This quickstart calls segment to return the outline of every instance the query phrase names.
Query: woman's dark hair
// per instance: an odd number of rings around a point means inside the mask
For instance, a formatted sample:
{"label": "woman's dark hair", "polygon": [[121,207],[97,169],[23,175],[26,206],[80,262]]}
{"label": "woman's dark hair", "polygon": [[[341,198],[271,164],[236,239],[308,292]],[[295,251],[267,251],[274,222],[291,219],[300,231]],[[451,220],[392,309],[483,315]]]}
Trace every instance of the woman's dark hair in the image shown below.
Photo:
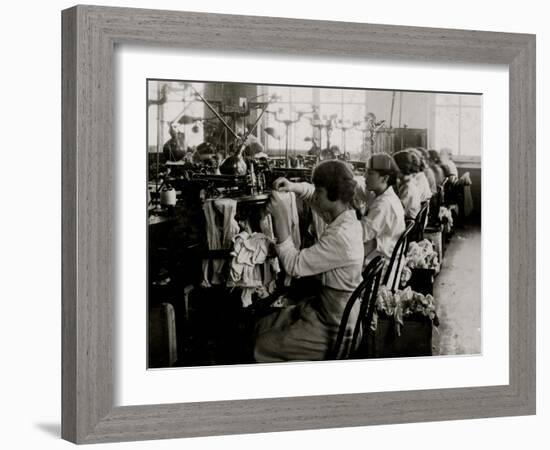
{"label": "woman's dark hair", "polygon": [[377,170],[378,173],[382,176],[387,176],[388,178],[387,182],[388,186],[393,186],[397,183],[397,179],[399,175],[399,171],[383,170]]}
{"label": "woman's dark hair", "polygon": [[414,162],[416,166],[416,172],[421,172],[425,169],[426,165],[425,161],[424,160],[422,152],[417,148],[412,147],[405,150],[409,151],[413,156]]}
{"label": "woman's dark hair", "polygon": [[338,160],[329,160],[319,163],[315,168],[312,177],[313,184],[317,187],[322,187],[326,189],[328,200],[333,201],[340,200],[345,203],[349,203],[353,199],[357,183],[354,179],[353,172],[346,163]]}
{"label": "woman's dark hair", "polygon": [[393,157],[402,174],[405,175],[409,175],[418,172],[418,165],[419,167],[418,158],[413,153],[407,150],[401,150],[393,155]]}
{"label": "woman's dark hair", "polygon": [[441,164],[441,159],[438,151],[433,149],[429,149],[431,150],[428,150],[429,158],[430,162],[434,164]]}
{"label": "woman's dark hair", "polygon": [[419,153],[420,152],[424,159],[428,160],[429,158],[429,154],[427,149],[422,147],[416,147],[416,149]]}

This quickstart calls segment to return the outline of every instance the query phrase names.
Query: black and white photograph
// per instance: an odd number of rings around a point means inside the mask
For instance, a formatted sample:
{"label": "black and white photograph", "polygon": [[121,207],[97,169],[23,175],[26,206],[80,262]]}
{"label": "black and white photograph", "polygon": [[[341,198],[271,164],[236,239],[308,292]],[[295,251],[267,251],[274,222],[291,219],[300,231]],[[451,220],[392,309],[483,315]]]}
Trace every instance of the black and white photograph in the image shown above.
{"label": "black and white photograph", "polygon": [[483,97],[480,93],[427,92],[320,86],[295,86],[184,80],[147,79],[147,160],[148,368],[156,368],[332,360],[481,354],[481,173]]}

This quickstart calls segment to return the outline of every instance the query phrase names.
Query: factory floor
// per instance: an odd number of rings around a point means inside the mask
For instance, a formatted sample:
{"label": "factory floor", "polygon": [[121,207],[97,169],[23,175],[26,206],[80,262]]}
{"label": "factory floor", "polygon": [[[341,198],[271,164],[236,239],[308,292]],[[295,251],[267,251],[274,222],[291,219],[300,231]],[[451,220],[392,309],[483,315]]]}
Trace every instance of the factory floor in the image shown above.
{"label": "factory floor", "polygon": [[437,302],[437,308],[440,324],[438,328],[434,328],[433,339],[433,355],[479,354],[481,349],[481,232],[479,226],[469,224],[466,228],[456,229],[454,235],[445,252],[441,271],[434,284],[434,297]]}

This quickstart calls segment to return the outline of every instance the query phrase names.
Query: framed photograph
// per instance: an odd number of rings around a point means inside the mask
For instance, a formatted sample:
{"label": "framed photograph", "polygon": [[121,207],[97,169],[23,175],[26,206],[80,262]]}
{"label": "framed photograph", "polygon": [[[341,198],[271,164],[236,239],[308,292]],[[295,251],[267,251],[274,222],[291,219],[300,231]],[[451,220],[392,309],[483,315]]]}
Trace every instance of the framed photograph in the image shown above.
{"label": "framed photograph", "polygon": [[75,443],[91,443],[535,414],[535,37],[531,35],[88,6],[77,6],[63,11],[63,392],[62,437]]}

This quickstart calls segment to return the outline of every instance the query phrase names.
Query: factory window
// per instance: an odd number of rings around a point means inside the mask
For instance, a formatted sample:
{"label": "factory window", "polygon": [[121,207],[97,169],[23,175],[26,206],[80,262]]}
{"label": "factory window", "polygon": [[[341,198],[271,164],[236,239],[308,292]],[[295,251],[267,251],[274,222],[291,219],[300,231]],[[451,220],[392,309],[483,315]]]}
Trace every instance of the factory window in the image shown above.
{"label": "factory window", "polygon": [[266,86],[267,92],[271,95],[277,95],[279,100],[269,107],[264,127],[269,130],[266,142],[269,151],[276,154],[284,154],[288,142],[289,152],[303,152],[309,150],[312,146],[312,139],[315,138],[316,144],[323,148],[336,145],[341,151],[357,154],[362,150],[362,133],[359,128],[366,114],[366,91],[360,90],[274,86]]}
{"label": "factory window", "polygon": [[362,132],[356,127],[360,126],[366,114],[366,90],[339,89],[335,89],[321,88],[319,94],[319,111],[321,122],[329,126],[321,131],[322,147],[337,145],[341,152],[348,152],[353,155],[360,153],[362,146]]}
{"label": "factory window", "polygon": [[481,95],[474,95],[436,94],[435,101],[434,148],[440,149],[445,148],[450,149],[455,157],[464,158],[480,157],[482,144],[482,122]]}
{"label": "factory window", "polygon": [[269,95],[277,95],[278,100],[269,107],[266,114],[265,127],[266,133],[266,143],[268,151],[275,155],[284,155],[288,144],[288,148],[290,155],[296,152],[303,152],[307,150],[311,147],[312,128],[309,118],[312,114],[306,114],[312,112],[313,96],[313,88],[301,87],[273,86],[266,86]]}
{"label": "factory window", "polygon": [[187,147],[194,147],[205,141],[204,123],[204,104],[194,96],[193,88],[201,93],[205,86],[201,83],[167,82],[151,80],[148,84],[148,122],[149,132],[148,145],[149,151],[156,152],[159,145],[161,150],[164,143],[170,139],[169,130],[170,123],[174,122],[179,132],[185,133],[185,143]]}

